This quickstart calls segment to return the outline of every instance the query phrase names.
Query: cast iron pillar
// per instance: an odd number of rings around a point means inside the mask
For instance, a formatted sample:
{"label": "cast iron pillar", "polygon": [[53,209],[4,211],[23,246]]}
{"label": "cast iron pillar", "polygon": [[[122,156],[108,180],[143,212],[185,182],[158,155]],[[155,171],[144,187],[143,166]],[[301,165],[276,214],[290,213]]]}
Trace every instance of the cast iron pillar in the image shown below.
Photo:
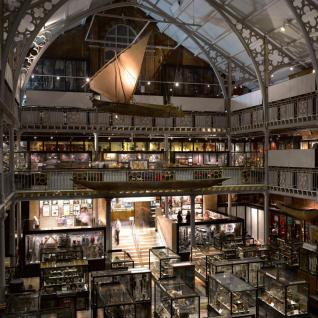
{"label": "cast iron pillar", "polygon": [[10,207],[9,229],[9,250],[11,261],[11,266],[14,267],[16,266],[16,215],[15,206],[17,205],[13,201]]}
{"label": "cast iron pillar", "polygon": [[111,214],[111,204],[112,198],[105,198],[106,204],[106,241],[105,250],[106,252],[112,250],[112,233]]}
{"label": "cast iron pillar", "polygon": [[5,248],[5,219],[6,215],[5,210],[3,207],[0,211],[0,303],[4,303],[5,297]]}
{"label": "cast iron pillar", "polygon": [[269,70],[269,61],[268,40],[266,36],[264,38],[264,94],[263,98],[264,120],[264,183],[266,187],[264,194],[264,234],[265,232],[264,239],[266,245],[268,243],[269,231],[269,188],[268,190],[269,184],[269,169],[268,162],[269,140],[269,132],[268,128],[269,114],[269,100],[268,95],[269,79],[270,75]]}
{"label": "cast iron pillar", "polygon": [[196,245],[195,234],[195,198],[196,196],[192,194],[190,197],[191,205],[191,215],[190,220],[191,238],[191,248],[192,248]]}
{"label": "cast iron pillar", "polygon": [[94,132],[94,160],[98,160],[100,159],[99,156],[99,136],[97,132]]}

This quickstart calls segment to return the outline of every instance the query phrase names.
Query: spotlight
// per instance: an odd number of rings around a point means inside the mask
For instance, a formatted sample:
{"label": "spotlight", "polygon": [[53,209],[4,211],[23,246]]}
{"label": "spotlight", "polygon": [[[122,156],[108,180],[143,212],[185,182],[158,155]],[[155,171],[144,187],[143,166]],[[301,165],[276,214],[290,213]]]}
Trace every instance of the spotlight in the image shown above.
{"label": "spotlight", "polygon": [[285,32],[286,30],[285,25],[282,25],[280,28],[281,33],[282,32]]}
{"label": "spotlight", "polygon": [[86,77],[85,81],[88,83],[90,81],[89,77]]}
{"label": "spotlight", "polygon": [[170,88],[170,92],[172,92],[172,88]]}
{"label": "spotlight", "polygon": [[50,138],[52,141],[54,137],[52,136]]}
{"label": "spotlight", "polygon": [[115,115],[115,119],[118,119],[118,115],[116,113]]}
{"label": "spotlight", "polygon": [[210,85],[208,83],[207,87],[210,88]]}
{"label": "spotlight", "polygon": [[312,73],[315,74],[316,72],[315,68],[314,70],[313,68]]}
{"label": "spotlight", "polygon": [[149,80],[147,83],[148,86],[152,84],[151,83]]}
{"label": "spotlight", "polygon": [[293,71],[294,69],[295,68],[291,66],[289,69],[291,70],[289,71]]}
{"label": "spotlight", "polygon": [[179,87],[179,82],[176,82],[175,85],[177,87]]}
{"label": "spotlight", "polygon": [[57,76],[56,79],[59,80],[60,80],[60,76]]}
{"label": "spotlight", "polygon": [[273,76],[275,75],[271,74],[271,78],[275,77]]}
{"label": "spotlight", "polygon": [[34,74],[32,74],[31,76],[32,80],[34,78]]}

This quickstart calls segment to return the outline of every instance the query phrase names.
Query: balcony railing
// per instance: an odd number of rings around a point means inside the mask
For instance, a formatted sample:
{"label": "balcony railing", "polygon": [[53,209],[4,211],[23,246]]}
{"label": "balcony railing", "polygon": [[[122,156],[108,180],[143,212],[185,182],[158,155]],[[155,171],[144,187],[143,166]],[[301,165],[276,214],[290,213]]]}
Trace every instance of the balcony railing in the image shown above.
{"label": "balcony railing", "polygon": [[269,168],[269,188],[273,191],[293,194],[301,196],[317,197],[318,193],[318,169],[305,169],[283,168],[275,168]]}
{"label": "balcony railing", "polygon": [[[309,122],[316,121],[318,118],[318,94],[308,94],[310,95],[296,97],[286,100],[270,103],[269,108],[269,116],[268,125],[270,129],[274,129],[291,125],[304,125]],[[263,110],[262,106],[259,106],[232,113],[232,132],[239,132],[251,130],[259,130],[264,126]]]}
{"label": "balcony railing", "polygon": [[225,114],[209,112],[185,113],[185,117],[175,118],[162,118],[120,115],[114,115],[104,112],[99,112],[95,110],[85,109],[45,107],[47,108],[34,106],[34,107],[22,107],[20,113],[21,129],[28,129],[78,130],[87,131],[91,130],[98,131],[109,131],[114,130],[125,131],[129,130],[150,131],[204,132],[208,133],[223,132],[226,126],[226,119]]}
{"label": "balcony railing", "polygon": [[202,169],[197,168],[177,169],[143,170],[124,170],[100,169],[68,170],[64,171],[60,170],[56,170],[41,172],[15,172],[15,186],[17,191],[28,191],[32,190],[47,191],[72,191],[81,190],[84,188],[73,183],[73,179],[77,178],[96,182],[101,181],[115,182],[148,181],[160,182],[166,180],[173,180],[177,181],[186,180],[202,180],[218,178],[229,178],[222,185],[251,185],[256,184],[261,186],[264,182],[264,170],[260,168],[252,169],[232,168],[224,168]]}

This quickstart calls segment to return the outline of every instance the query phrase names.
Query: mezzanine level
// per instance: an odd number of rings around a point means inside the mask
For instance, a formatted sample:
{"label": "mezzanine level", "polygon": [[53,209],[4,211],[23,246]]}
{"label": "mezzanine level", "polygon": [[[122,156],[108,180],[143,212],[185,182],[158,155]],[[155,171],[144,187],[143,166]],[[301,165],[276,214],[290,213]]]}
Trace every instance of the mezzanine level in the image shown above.
{"label": "mezzanine level", "polygon": [[[269,106],[269,115],[268,128],[272,130],[294,128],[317,127],[318,123],[318,93],[311,93],[303,96],[298,96],[284,100],[272,102]],[[264,127],[263,106],[256,106],[253,107],[233,112],[231,117],[232,133],[237,134],[241,133],[261,131]]]}
{"label": "mezzanine level", "polygon": [[226,118],[224,113],[212,112],[193,112],[195,113],[186,112],[184,117],[176,118],[162,118],[120,115],[101,112],[92,109],[70,108],[63,107],[59,108],[31,106],[21,108],[20,113],[21,132],[60,132],[91,133],[96,132],[110,134],[126,133],[143,134],[157,134],[172,133],[176,135],[181,135],[190,133],[197,135],[223,135],[226,130]]}
{"label": "mezzanine level", "polygon": [[178,181],[205,180],[219,178],[229,178],[221,185],[204,189],[181,190],[177,188],[173,190],[166,190],[166,189],[151,191],[147,190],[143,191],[117,191],[108,195],[115,197],[155,195],[164,195],[189,194],[196,191],[198,194],[207,193],[231,193],[248,192],[252,193],[264,191],[264,170],[261,168],[238,168],[224,167],[211,169],[197,168],[175,168],[151,170],[111,169],[93,169],[71,170],[52,170],[37,172],[19,171],[15,173],[15,188],[18,195],[24,198],[31,198],[45,196],[81,196],[85,195],[98,198],[99,194],[75,184],[72,180],[77,179],[87,180],[96,182],[100,181],[109,182],[138,182],[151,181],[159,183],[162,181]]}

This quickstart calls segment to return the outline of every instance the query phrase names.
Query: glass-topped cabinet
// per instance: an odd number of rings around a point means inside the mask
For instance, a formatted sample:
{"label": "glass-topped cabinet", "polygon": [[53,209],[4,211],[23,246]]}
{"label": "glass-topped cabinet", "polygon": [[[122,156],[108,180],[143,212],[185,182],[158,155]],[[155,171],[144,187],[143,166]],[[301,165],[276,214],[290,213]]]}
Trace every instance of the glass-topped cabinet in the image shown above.
{"label": "glass-topped cabinet", "polygon": [[209,262],[213,261],[222,260],[223,258],[223,252],[211,246],[197,246],[192,248],[191,259],[195,266],[195,273],[197,277],[204,281],[208,280],[207,279],[207,273],[209,265]]}
{"label": "glass-topped cabinet", "polygon": [[149,250],[149,269],[151,270],[152,274],[155,279],[159,279],[173,277],[174,275],[174,270],[172,265],[178,262],[180,262],[180,256],[173,252],[170,248],[164,247],[154,247],[150,249]]}
{"label": "glass-topped cabinet", "polygon": [[111,250],[106,253],[106,259],[107,269],[123,269],[134,268],[134,262],[131,257],[129,253],[121,249],[117,249],[115,250]]}
{"label": "glass-topped cabinet", "polygon": [[178,279],[165,279],[167,280],[156,281],[155,284],[154,309],[154,318],[178,318],[182,317],[193,318],[200,318],[200,296],[182,280]]}
{"label": "glass-topped cabinet", "polygon": [[133,268],[126,270],[92,272],[91,286],[92,290],[91,297],[92,317],[95,318],[99,317],[110,318],[124,317],[127,318],[146,318],[151,317],[151,274],[148,269],[140,268]]}
{"label": "glass-topped cabinet", "polygon": [[255,314],[256,302],[256,289],[249,284],[234,275],[230,273],[219,273],[217,274],[208,276],[208,310],[210,316],[214,314],[229,317],[244,317]]}
{"label": "glass-topped cabinet", "polygon": [[303,243],[303,245],[300,250],[300,268],[302,271],[310,273],[310,274],[318,276],[317,267],[318,255],[317,246],[315,245],[310,244],[306,243]]}
{"label": "glass-topped cabinet", "polygon": [[257,305],[260,312],[265,311],[271,311],[271,317],[303,317],[308,315],[308,283],[305,281],[294,279],[292,276],[280,271],[269,271],[264,269],[259,271],[258,280],[258,296]]}
{"label": "glass-topped cabinet", "polygon": [[257,257],[253,258],[245,258],[241,259],[229,260],[224,259],[220,260],[212,259],[214,260],[209,260],[208,265],[208,274],[227,273],[231,273],[248,283],[257,288],[257,277],[258,271],[264,266],[264,261]]}

